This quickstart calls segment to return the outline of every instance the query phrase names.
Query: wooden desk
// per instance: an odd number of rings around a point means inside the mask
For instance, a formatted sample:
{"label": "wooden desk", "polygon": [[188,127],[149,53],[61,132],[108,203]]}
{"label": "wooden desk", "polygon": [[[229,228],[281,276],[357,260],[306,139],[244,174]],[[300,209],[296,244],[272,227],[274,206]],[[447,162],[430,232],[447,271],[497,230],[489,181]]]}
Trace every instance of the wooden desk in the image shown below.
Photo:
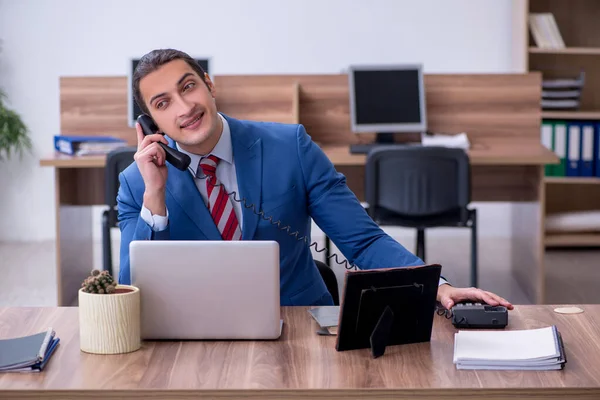
{"label": "wooden desk", "polygon": [[[541,74],[425,74],[424,82],[427,104],[427,127],[432,132],[466,132],[471,142],[472,201],[512,202],[511,254],[507,254],[514,275],[531,302],[544,303],[544,268],[543,264],[544,200],[543,168],[546,163],[558,163],[558,158],[540,144],[540,121]],[[364,155],[349,154],[349,144],[373,141],[373,134],[356,135],[351,132],[348,77],[344,74],[261,75],[220,75],[215,77],[218,110],[232,117],[263,121],[277,121],[303,124],[313,140],[321,145],[338,170],[346,176],[348,185],[360,200],[364,200]],[[75,158],[54,155],[40,161],[41,165],[55,168],[58,305],[71,305],[76,296],[77,290],[93,264],[92,232],[102,228],[92,225],[91,205],[104,204],[103,157]],[[127,77],[60,77],[61,134],[109,135],[123,138],[131,145],[135,144],[135,132],[127,123]]]}
{"label": "wooden desk", "polygon": [[[523,166],[527,165],[536,166],[554,163],[558,161],[557,156],[539,143],[534,142],[530,143],[519,143],[519,145],[509,142],[487,140],[473,143],[471,147],[468,151],[470,162],[472,166]],[[344,166],[364,166],[366,162],[366,155],[362,154],[350,154],[348,145],[326,145],[322,147],[327,156],[337,167]]]}
{"label": "wooden desk", "polygon": [[[556,156],[538,143],[514,145],[505,142],[481,141],[474,144],[469,152],[472,166],[472,200],[477,201],[505,201],[514,203],[512,215],[512,244],[511,263],[514,275],[532,302],[544,303],[543,239],[543,217],[544,203],[543,164],[557,162]],[[105,163],[105,156],[74,157],[60,154],[55,154],[40,161],[40,165],[55,168],[56,230],[56,247],[57,305],[73,305],[80,284],[88,274],[93,264],[93,230],[100,231],[101,226],[93,226],[90,206],[104,204],[104,181],[103,170]],[[337,170],[345,175],[350,188],[360,200],[364,200],[364,173],[365,155],[350,154],[348,146],[323,146],[324,151],[334,164]]]}
{"label": "wooden desk", "polygon": [[82,353],[79,349],[78,308],[0,308],[0,339],[30,334],[52,326],[62,340],[60,346],[42,374],[0,374],[0,397],[19,398],[84,399],[129,397],[158,399],[167,398],[189,399],[201,396],[224,398],[303,398],[317,399],[326,398],[463,399],[485,398],[492,399],[545,398],[589,399],[600,397],[600,346],[596,339],[600,334],[600,305],[583,305],[584,313],[575,315],[557,315],[551,306],[518,306],[510,313],[508,329],[526,329],[557,325],[565,344],[567,363],[563,371],[458,371],[452,361],[455,329],[447,319],[436,315],[431,342],[389,347],[383,357],[373,360],[368,349],[337,353],[335,349],[335,337],[317,336],[315,323],[304,308],[282,308],[282,317],[285,322],[282,338],[277,341],[144,342],[140,350],[131,354],[104,356]]}
{"label": "wooden desk", "polygon": [[[510,142],[495,142],[487,140],[474,143],[472,147],[468,152],[471,164],[475,166],[490,165],[501,166],[530,165],[537,166],[549,163],[556,163],[558,160],[555,154],[540,144],[533,142],[525,145],[521,143],[517,146]],[[76,157],[59,153],[55,153],[40,160],[40,166],[49,166],[59,168],[104,168],[106,156],[102,155]],[[348,145],[326,145],[321,147],[328,157],[336,166],[364,166],[366,161],[366,154],[351,154]]]}

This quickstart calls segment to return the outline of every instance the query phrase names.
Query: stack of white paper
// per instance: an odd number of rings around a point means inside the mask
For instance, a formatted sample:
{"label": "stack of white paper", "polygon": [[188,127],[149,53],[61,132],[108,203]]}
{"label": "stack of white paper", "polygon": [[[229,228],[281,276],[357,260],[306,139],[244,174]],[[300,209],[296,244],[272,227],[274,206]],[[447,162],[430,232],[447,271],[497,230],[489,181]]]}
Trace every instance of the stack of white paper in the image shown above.
{"label": "stack of white paper", "polygon": [[458,369],[516,370],[551,370],[562,369],[566,361],[561,337],[555,326],[545,328],[526,330],[502,331],[460,331],[455,334],[454,353],[454,362]]}
{"label": "stack of white paper", "polygon": [[466,133],[460,133],[455,135],[435,134],[431,135],[427,134],[422,135],[421,140],[421,144],[424,146],[435,146],[455,148],[461,148],[467,150],[470,148],[470,143],[468,137]]}

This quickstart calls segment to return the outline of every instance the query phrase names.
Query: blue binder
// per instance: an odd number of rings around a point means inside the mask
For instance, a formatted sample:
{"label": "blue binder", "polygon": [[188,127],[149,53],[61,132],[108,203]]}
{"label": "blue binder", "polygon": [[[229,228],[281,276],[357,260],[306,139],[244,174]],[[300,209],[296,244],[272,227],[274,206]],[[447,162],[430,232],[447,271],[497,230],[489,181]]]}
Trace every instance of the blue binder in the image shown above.
{"label": "blue binder", "polygon": [[581,146],[580,169],[580,175],[586,177],[594,176],[594,160],[595,156],[594,145],[596,132],[595,131],[595,123],[588,121],[581,121]]}
{"label": "blue binder", "polygon": [[581,127],[580,123],[573,121],[567,122],[567,143],[565,176],[580,176],[581,145]]}
{"label": "blue binder", "polygon": [[54,135],[54,146],[57,151],[67,154],[74,155],[106,154],[115,149],[126,146],[127,142],[124,140],[119,138],[106,136],[85,136],[63,135]]}
{"label": "blue binder", "polygon": [[594,152],[594,163],[595,175],[596,177],[600,177],[600,122],[596,122],[598,123],[595,123],[595,129]]}

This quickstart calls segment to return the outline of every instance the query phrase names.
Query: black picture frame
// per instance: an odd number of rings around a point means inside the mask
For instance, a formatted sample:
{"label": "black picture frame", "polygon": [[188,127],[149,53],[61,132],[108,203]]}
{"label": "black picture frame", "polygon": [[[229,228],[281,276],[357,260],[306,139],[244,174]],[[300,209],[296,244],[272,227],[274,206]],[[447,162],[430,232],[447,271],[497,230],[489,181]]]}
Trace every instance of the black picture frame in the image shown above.
{"label": "black picture frame", "polygon": [[374,359],[384,354],[386,346],[425,342],[430,341],[435,312],[437,291],[442,267],[438,264],[430,264],[425,266],[351,271],[346,272],[336,343],[336,350],[341,351],[370,348]]}

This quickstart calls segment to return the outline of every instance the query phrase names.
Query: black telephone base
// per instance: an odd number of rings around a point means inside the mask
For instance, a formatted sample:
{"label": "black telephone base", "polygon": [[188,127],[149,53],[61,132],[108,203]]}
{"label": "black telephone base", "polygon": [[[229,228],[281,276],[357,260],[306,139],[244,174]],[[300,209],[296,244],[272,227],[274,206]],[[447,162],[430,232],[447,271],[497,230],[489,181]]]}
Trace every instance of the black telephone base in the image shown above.
{"label": "black telephone base", "polygon": [[487,304],[477,303],[459,303],[452,307],[452,322],[455,327],[461,329],[502,329],[506,327],[508,323],[508,311],[506,307],[502,306],[492,306]]}

